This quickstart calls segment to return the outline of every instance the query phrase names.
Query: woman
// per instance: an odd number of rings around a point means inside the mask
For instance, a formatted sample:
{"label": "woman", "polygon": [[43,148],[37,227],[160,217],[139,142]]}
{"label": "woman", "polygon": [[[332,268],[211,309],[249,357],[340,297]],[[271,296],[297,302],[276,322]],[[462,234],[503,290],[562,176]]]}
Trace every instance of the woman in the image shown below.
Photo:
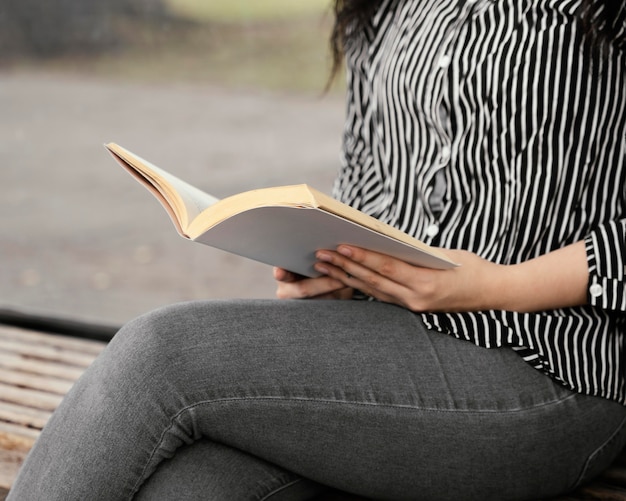
{"label": "woman", "polygon": [[[279,301],[234,301],[175,305],[147,315],[125,326],[65,399],[27,459],[9,500],[159,499],[272,500],[310,499],[330,488],[378,499],[497,500],[544,498],[569,491],[605,469],[626,443],[624,367],[626,218],[626,67],[622,48],[624,8],[608,1],[531,0],[344,0],[336,4],[335,55],[344,50],[348,68],[348,103],[342,165],[334,191],[340,199],[439,248],[462,266],[448,272],[423,269],[349,245],[318,252],[320,278],[304,279],[277,268]],[[292,301],[303,298],[348,299],[364,296],[370,301]]]}

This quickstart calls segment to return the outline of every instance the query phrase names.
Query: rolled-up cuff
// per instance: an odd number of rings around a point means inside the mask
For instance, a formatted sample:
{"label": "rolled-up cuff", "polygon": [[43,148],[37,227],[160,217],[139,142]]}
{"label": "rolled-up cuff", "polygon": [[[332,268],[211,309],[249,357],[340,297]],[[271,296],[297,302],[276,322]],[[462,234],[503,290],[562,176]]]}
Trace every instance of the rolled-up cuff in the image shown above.
{"label": "rolled-up cuff", "polygon": [[589,273],[589,278],[587,295],[589,304],[608,310],[626,311],[625,274],[625,221],[609,222],[591,233],[585,240]]}

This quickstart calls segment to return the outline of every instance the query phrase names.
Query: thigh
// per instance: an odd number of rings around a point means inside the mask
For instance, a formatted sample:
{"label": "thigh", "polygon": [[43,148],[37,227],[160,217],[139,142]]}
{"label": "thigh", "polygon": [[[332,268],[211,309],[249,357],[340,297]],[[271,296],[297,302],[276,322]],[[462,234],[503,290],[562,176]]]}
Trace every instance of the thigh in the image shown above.
{"label": "thigh", "polygon": [[563,492],[577,483],[590,456],[619,430],[626,414],[622,406],[600,399],[575,395],[534,369],[508,349],[488,350],[425,329],[418,316],[398,307],[377,303],[328,301],[256,302],[182,304],[147,318],[149,334],[164,336],[168,349],[158,348],[149,360],[159,359],[157,353],[167,353],[167,363],[176,370],[166,377],[188,401],[178,406],[168,432],[156,446],[153,458],[168,457],[181,442],[180,436],[202,436],[240,449],[315,481],[370,497],[396,499],[521,499]]}
{"label": "thigh", "polygon": [[220,501],[300,501],[316,498],[328,491],[328,488],[301,477],[258,458],[233,448],[204,439],[200,439],[192,444],[181,447],[172,458],[161,463],[133,499],[137,501],[178,501],[182,499],[186,501],[203,501],[207,500]]}

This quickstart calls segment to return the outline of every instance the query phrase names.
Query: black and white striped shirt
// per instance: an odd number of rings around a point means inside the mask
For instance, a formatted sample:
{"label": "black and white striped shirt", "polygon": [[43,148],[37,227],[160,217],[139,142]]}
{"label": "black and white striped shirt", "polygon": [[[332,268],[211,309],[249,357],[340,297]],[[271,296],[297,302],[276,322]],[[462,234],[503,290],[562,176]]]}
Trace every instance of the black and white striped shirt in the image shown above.
{"label": "black and white striped shirt", "polygon": [[505,311],[452,314],[422,314],[428,327],[488,347],[509,346],[529,363],[575,391],[602,396],[626,404],[624,337],[626,333],[625,255],[626,251],[626,54],[614,49],[604,56],[591,52],[579,19],[580,0],[385,0],[374,19],[350,40],[346,49],[348,72],[348,106],[341,169],[335,185],[336,197],[437,247],[467,249],[495,263],[519,263],[581,240],[586,241],[589,269],[589,306],[527,314]]}

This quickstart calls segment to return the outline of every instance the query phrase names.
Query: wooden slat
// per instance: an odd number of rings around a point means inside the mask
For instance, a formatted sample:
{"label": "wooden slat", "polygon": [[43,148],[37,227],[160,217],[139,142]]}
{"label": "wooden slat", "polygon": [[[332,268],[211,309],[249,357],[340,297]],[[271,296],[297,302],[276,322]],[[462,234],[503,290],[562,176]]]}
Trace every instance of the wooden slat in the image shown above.
{"label": "wooden slat", "polygon": [[47,376],[45,377],[8,370],[0,368],[0,382],[6,384],[22,388],[27,388],[39,390],[59,395],[65,395],[73,385],[72,381],[61,380]]}
{"label": "wooden slat", "polygon": [[66,364],[70,366],[86,368],[92,363],[94,356],[90,354],[86,354],[63,350],[62,348],[56,347],[31,345],[18,341],[4,339],[0,341],[0,349],[6,352],[11,352],[33,360],[47,360]]}
{"label": "wooden slat", "polygon": [[6,384],[0,382],[0,401],[2,401],[37,409],[54,411],[63,398],[59,395],[55,395],[42,391],[24,388],[19,388]]}
{"label": "wooden slat", "polygon": [[[73,381],[77,380],[84,371],[83,367],[69,366],[61,364],[57,362],[53,362],[42,360],[34,360],[26,358],[18,354],[10,353],[5,353],[0,351],[0,364],[4,369],[11,370],[38,375],[55,377],[55,378]],[[0,342],[0,350],[3,348]]]}
{"label": "wooden slat", "polygon": [[0,326],[0,489],[9,489],[25,456],[63,397],[74,383],[105,347],[107,343],[35,332],[13,327]]}
{"label": "wooden slat", "polygon": [[26,451],[20,450],[4,450],[0,449],[0,500],[1,498],[2,490],[8,490],[12,484],[26,455]]}
{"label": "wooden slat", "polygon": [[11,423],[0,422],[0,448],[7,450],[19,450],[28,451],[32,446],[37,437],[39,436],[40,430],[33,429],[21,426]]}
{"label": "wooden slat", "polygon": [[12,423],[29,428],[38,429],[42,429],[52,414],[52,411],[47,411],[25,407],[21,405],[13,404],[5,402],[0,402],[0,422]]}
{"label": "wooden slat", "polygon": [[104,348],[105,344],[101,342],[91,340],[54,335],[43,333],[30,331],[13,327],[0,326],[0,344],[2,344],[2,340],[10,340],[24,343],[25,344],[55,347],[74,352],[96,355],[100,353]]}

